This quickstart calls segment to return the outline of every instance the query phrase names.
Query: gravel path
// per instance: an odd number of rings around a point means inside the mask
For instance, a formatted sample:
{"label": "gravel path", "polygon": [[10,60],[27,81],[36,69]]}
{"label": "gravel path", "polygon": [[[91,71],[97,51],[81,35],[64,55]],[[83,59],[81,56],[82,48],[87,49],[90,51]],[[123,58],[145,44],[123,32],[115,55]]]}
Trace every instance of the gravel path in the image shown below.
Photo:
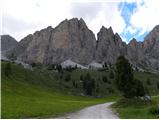
{"label": "gravel path", "polygon": [[96,105],[89,107],[83,109],[79,111],[73,113],[67,114],[65,116],[57,118],[58,119],[67,119],[65,118],[70,119],[119,119],[117,115],[114,114],[111,110],[110,105],[114,103],[112,102],[108,102],[110,103],[107,103]]}

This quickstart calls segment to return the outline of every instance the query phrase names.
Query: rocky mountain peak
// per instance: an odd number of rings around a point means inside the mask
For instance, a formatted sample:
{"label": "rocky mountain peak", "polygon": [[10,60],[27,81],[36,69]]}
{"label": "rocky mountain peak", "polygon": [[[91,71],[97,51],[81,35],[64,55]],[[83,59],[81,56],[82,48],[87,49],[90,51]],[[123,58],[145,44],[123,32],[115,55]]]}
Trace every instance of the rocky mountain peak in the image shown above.
{"label": "rocky mountain peak", "polygon": [[108,33],[110,34],[114,34],[112,27],[110,26],[108,29]]}
{"label": "rocky mountain peak", "polygon": [[[26,37],[21,40],[15,48],[16,55],[23,61],[27,63],[37,62],[45,64],[49,64],[62,63],[63,61],[70,60],[83,65],[87,65],[93,61],[97,63],[101,63],[114,64],[118,56],[122,55],[126,57],[133,65],[146,69],[158,70],[159,48],[159,25],[153,28],[153,30],[145,37],[144,42],[139,42],[134,38],[127,44],[123,42],[119,34],[113,32],[112,27],[107,28],[103,26],[101,28],[97,35],[97,42],[95,36],[91,30],[90,31],[85,22],[82,18],[78,19],[79,18],[72,18],[74,19],[66,20],[62,21],[59,25],[54,28],[50,26],[44,29],[37,31],[33,34]],[[5,43],[2,42],[2,47],[6,48]]]}
{"label": "rocky mountain peak", "polygon": [[1,41],[1,51],[6,51],[12,49],[16,46],[18,45],[18,43],[14,38],[9,35],[2,35],[1,37],[0,35]]}
{"label": "rocky mountain peak", "polygon": [[127,44],[131,46],[133,45],[136,45],[138,43],[136,39],[134,37],[132,40],[131,39],[129,43]]}

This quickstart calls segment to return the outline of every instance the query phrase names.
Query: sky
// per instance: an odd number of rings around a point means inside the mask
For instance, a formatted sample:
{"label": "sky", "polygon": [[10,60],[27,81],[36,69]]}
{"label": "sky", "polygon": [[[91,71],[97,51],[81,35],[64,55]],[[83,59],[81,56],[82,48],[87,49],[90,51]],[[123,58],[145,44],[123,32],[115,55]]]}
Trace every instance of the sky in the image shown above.
{"label": "sky", "polygon": [[1,29],[0,34],[8,34],[14,37],[18,42],[23,38],[29,34],[33,34],[35,31],[40,30],[49,26],[55,27],[62,21],[66,19],[77,18],[83,18],[87,25],[89,29],[93,31],[96,36],[102,26],[108,28],[111,26],[114,32],[119,34],[121,36],[122,40],[128,43],[132,38],[136,38],[138,42],[139,41],[143,41],[144,37],[157,25],[159,24],[160,18],[160,0],[0,0],[1,4],[0,5],[0,13],[1,17],[0,22]]}

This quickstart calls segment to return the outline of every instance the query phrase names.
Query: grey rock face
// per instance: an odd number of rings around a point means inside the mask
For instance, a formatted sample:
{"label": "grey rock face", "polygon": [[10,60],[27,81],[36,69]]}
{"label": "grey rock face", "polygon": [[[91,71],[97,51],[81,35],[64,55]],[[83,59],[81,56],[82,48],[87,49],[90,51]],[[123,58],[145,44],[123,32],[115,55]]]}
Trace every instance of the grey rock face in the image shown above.
{"label": "grey rock face", "polygon": [[18,45],[18,43],[14,38],[9,35],[2,35],[1,38],[1,51],[7,51],[14,48],[14,47]]}
{"label": "grey rock face", "polygon": [[122,41],[120,37],[117,33],[115,34],[114,34],[112,29],[111,27],[108,29],[103,26],[98,34],[98,37],[96,51],[96,58],[95,58],[97,62],[104,62],[108,63],[113,64],[115,63],[118,56],[122,55],[126,55],[125,51],[126,47],[126,44],[123,42]]}
{"label": "grey rock face", "polygon": [[19,54],[23,60],[23,61],[30,62],[38,62],[46,64],[59,63],[60,63],[68,59],[72,60],[78,63],[85,65],[91,62],[93,59],[95,51],[96,44],[96,40],[94,35],[92,31],[90,31],[83,20],[83,19],[78,20],[77,18],[74,18],[70,20],[65,20],[59,24],[56,28],[52,29],[54,28],[49,27],[40,31],[36,32],[31,36],[26,37],[23,41],[28,39],[29,42],[26,48],[25,46],[23,54]]}
{"label": "grey rock face", "polygon": [[[62,21],[56,28],[49,27],[36,32],[32,35],[29,35],[23,39],[17,44],[15,48],[10,51],[15,52],[19,59],[27,63],[38,62],[44,64],[62,63],[63,61],[70,60],[75,62],[75,63],[87,66],[93,61],[100,64],[104,63],[111,64],[115,64],[118,56],[122,55],[126,57],[133,65],[133,66],[145,69],[158,70],[159,58],[159,26],[157,26],[145,37],[144,42],[137,42],[136,39],[132,39],[129,44],[126,44],[117,33],[114,34],[111,27],[107,29],[103,25],[102,27],[97,35],[97,42],[94,35],[92,31],[88,29],[88,28],[83,19],[78,20],[77,18],[72,18],[74,19],[66,20]],[[1,43],[4,50],[6,48],[5,44]],[[9,46],[7,42],[8,47]]]}
{"label": "grey rock face", "polygon": [[159,25],[157,25],[144,39],[143,46],[145,57],[144,63],[146,64],[149,69],[151,68],[155,70],[158,70],[159,62]]}
{"label": "grey rock face", "polygon": [[151,70],[155,70],[158,71],[159,61],[159,27],[158,25],[145,37],[143,42],[137,42],[135,39],[131,40],[129,44],[128,43],[127,52],[128,54],[127,55],[129,59],[133,65],[138,67]]}

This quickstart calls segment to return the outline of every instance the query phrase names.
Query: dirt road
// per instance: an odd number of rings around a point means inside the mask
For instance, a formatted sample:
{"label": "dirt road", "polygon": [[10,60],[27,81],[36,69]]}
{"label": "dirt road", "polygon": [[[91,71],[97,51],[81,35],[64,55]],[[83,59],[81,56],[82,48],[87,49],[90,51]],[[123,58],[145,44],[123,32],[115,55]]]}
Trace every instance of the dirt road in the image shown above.
{"label": "dirt road", "polygon": [[118,116],[111,111],[110,105],[114,103],[110,102],[108,103],[107,103],[96,105],[82,109],[82,110],[68,114],[66,114],[66,115],[62,117],[58,117],[57,119],[67,119],[65,118],[70,119],[119,119]]}

